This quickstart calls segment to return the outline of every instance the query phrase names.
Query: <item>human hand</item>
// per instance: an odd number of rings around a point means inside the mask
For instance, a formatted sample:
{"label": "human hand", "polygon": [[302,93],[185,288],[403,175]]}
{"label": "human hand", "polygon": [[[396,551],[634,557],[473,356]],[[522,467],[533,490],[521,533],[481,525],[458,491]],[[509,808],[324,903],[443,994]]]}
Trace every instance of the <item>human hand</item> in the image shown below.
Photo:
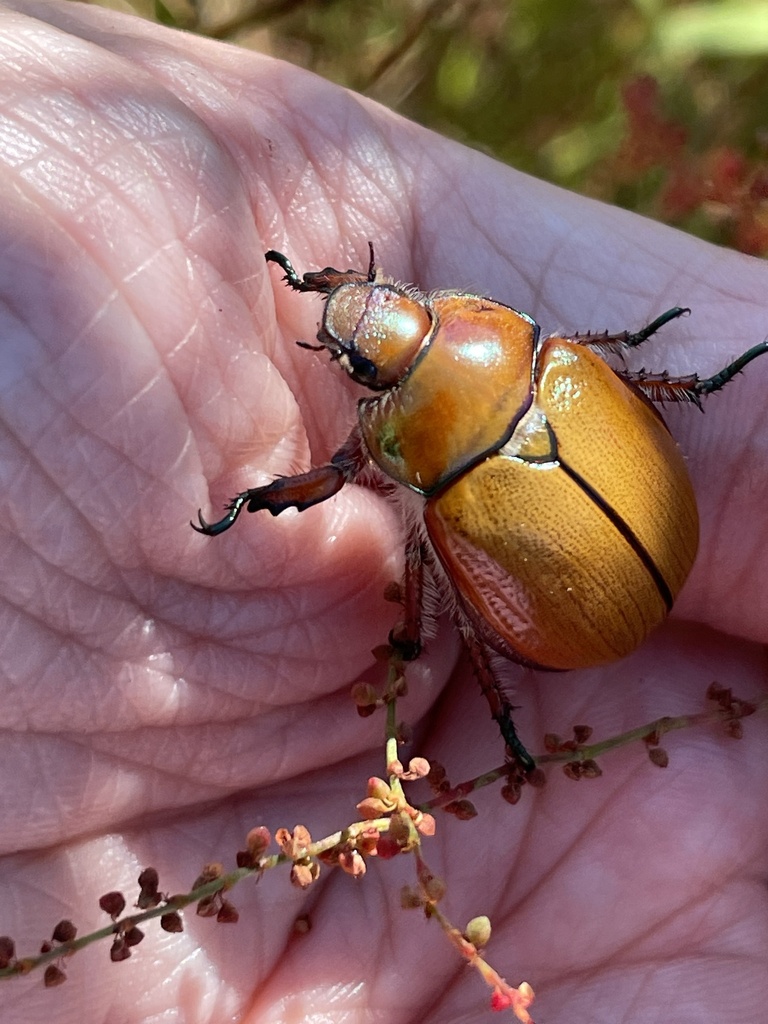
{"label": "human hand", "polygon": [[[5,119],[2,273],[6,311],[2,362],[6,541],[3,547],[4,814],[0,927],[28,954],[63,916],[86,932],[107,923],[96,902],[110,888],[132,893],[141,867],[157,866],[163,891],[184,892],[207,860],[232,861],[249,827],[306,824],[317,839],[351,821],[369,775],[383,773],[382,719],[357,717],[348,690],[358,678],[380,678],[369,649],[384,641],[397,613],[382,591],[401,571],[401,539],[393,509],[373,493],[354,486],[306,513],[245,517],[224,539],[200,539],[186,524],[199,505],[209,514],[240,489],[326,461],[354,421],[355,386],[293,341],[313,339],[321,305],[284,288],[262,260],[268,247],[288,252],[299,270],[364,264],[369,237],[386,272],[425,288],[456,287],[481,292],[535,315],[546,331],[637,328],[675,303],[694,310],[647,345],[648,368],[709,373],[765,336],[766,266],[520,175],[287,65],[97,10],[28,2],[0,14]],[[758,1020],[765,1001],[766,724],[753,717],[739,743],[713,728],[669,736],[670,768],[659,772],[636,747],[605,757],[602,779],[578,786],[558,774],[512,809],[491,790],[474,797],[480,816],[469,824],[442,817],[424,856],[449,885],[444,909],[457,924],[487,912],[495,925],[488,958],[512,983],[525,978],[537,989],[536,1018],[549,1021]],[[306,1020],[336,1013],[423,1022],[481,1018],[488,995],[464,970],[435,925],[399,909],[398,891],[413,867],[406,859],[372,865],[360,883],[332,870],[302,894],[277,871],[231,894],[242,918],[234,930],[187,914],[181,936],[151,930],[128,964],[110,965],[104,943],[77,955],[62,989],[46,992],[35,975],[6,989],[7,1020],[147,1021]],[[511,670],[521,735],[535,754],[544,735],[585,721],[606,737],[657,717],[699,710],[712,679],[754,698],[765,680],[768,434],[764,396],[768,367],[759,361],[700,414],[678,407],[665,415],[689,460],[703,521],[700,557],[672,618],[634,656],[606,669],[553,676]],[[409,673],[410,695],[398,710],[416,726],[415,753],[442,760],[455,783],[501,761],[501,743],[449,626],[445,624]],[[306,912],[314,929],[298,939],[292,922]]]}

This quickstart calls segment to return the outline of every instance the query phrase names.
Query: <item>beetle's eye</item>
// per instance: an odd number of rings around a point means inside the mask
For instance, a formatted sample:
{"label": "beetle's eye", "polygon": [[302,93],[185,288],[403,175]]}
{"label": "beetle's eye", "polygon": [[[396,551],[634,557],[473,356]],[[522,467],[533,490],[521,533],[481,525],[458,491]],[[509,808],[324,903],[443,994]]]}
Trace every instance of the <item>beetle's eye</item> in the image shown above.
{"label": "beetle's eye", "polygon": [[350,376],[360,384],[368,386],[375,384],[378,376],[378,371],[376,365],[369,359],[356,352],[351,352],[346,354],[348,359]]}

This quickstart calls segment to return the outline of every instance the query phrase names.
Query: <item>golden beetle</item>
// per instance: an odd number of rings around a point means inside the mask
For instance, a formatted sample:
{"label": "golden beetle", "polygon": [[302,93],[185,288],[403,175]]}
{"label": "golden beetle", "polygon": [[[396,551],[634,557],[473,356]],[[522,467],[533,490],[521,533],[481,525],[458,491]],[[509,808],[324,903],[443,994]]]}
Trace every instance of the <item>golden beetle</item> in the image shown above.
{"label": "golden beetle", "polygon": [[358,403],[358,424],[328,465],[242,492],[229,503],[226,517],[209,525],[199,513],[198,531],[213,537],[231,527],[241,511],[304,509],[324,501],[353,479],[393,481],[421,498],[422,519],[408,515],[404,596],[405,620],[389,637],[407,659],[420,650],[422,579],[425,564],[447,596],[482,688],[506,742],[526,771],[534,766],[512,726],[511,707],[496,678],[487,648],[530,667],[554,670],[585,668],[616,660],[633,651],[667,615],[692,566],[698,545],[698,514],[684,459],[652,401],[687,401],[700,405],[701,397],[717,391],[768,348],[768,342],[757,345],[711,378],[673,377],[609,365],[688,310],[676,306],[636,333],[540,337],[540,327],[527,315],[488,298],[451,290],[426,294],[386,278],[376,269],[372,245],[368,272],[328,268],[299,276],[286,256],[270,250],[265,259],[280,266],[291,289],[327,295],[315,349],[326,349],[354,381],[376,393]]}

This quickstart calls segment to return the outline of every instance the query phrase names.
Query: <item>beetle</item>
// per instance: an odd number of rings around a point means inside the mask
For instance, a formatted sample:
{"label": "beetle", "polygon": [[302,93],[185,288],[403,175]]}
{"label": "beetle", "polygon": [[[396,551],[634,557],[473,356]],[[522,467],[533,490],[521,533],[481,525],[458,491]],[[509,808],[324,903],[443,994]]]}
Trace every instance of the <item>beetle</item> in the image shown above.
{"label": "beetle", "polygon": [[755,358],[768,351],[768,342],[757,344],[711,378],[627,370],[622,357],[689,309],[674,306],[637,332],[542,336],[539,325],[528,315],[484,296],[456,291],[424,292],[386,277],[376,266],[371,243],[368,271],[325,269],[298,275],[287,256],[270,249],[264,257],[281,268],[289,288],[326,297],[316,345],[298,344],[328,353],[354,381],[374,393],[358,400],[358,424],[327,465],[243,491],[230,501],[224,518],[209,524],[198,511],[197,531],[215,537],[231,527],[243,509],[278,514],[291,506],[301,511],[328,499],[351,481],[386,483],[414,495],[422,514],[407,516],[403,620],[389,636],[405,661],[418,655],[421,645],[421,609],[425,566],[446,594],[482,689],[510,753],[526,773],[536,765],[515,733],[511,705],[496,676],[491,651],[535,669],[564,670],[597,666],[629,655],[666,616],[692,568],[698,545],[698,517],[695,497],[682,454],[653,402],[688,402],[701,407],[701,398],[718,391]]}

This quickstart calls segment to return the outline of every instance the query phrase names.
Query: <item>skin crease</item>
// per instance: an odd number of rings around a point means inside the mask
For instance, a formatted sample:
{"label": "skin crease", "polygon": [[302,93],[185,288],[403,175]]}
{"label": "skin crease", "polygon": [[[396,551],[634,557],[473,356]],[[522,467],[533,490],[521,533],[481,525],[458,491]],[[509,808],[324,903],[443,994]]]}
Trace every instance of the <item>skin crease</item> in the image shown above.
{"label": "skin crease", "polygon": [[[208,860],[232,863],[249,827],[306,824],[317,839],[353,820],[369,775],[383,773],[382,717],[358,718],[347,695],[355,679],[378,679],[370,654],[397,618],[381,593],[401,568],[401,547],[392,507],[356,486],[304,514],[247,516],[223,539],[201,539],[187,525],[199,505],[210,519],[237,490],[325,461],[348,433],[358,392],[323,356],[297,349],[295,339],[313,340],[320,300],[290,293],[261,256],[268,247],[285,251],[299,270],[366,265],[369,237],[388,273],[426,288],[467,287],[532,313],[547,330],[636,329],[674,304],[691,305],[692,316],[668,326],[641,353],[648,369],[711,373],[766,335],[767,266],[529,179],[285,64],[102,11],[70,5],[18,3],[0,12],[2,359],[2,660],[3,706],[0,929],[31,954],[64,916],[85,932],[106,925],[97,897],[115,887],[135,899],[138,872],[152,863],[166,892],[185,891]],[[548,785],[510,808],[491,789],[476,796],[478,817],[467,824],[442,818],[424,856],[449,887],[443,909],[459,927],[480,912],[494,921],[489,960],[513,984],[527,978],[538,992],[534,1016],[549,1023],[761,1022],[768,995],[767,723],[758,715],[738,743],[711,727],[667,736],[670,767],[660,772],[637,746],[604,757],[602,779],[577,785],[551,769]],[[46,992],[38,975],[5,985],[0,1020],[144,1024],[345,1020],[449,1023],[491,1019],[488,989],[460,963],[437,927],[399,908],[399,887],[414,877],[411,861],[371,863],[363,881],[325,870],[320,884],[301,894],[279,872],[233,891],[241,922],[231,927],[188,915],[184,935],[165,935],[153,925],[129,962],[111,966],[104,942],[69,961],[65,986]],[[673,408],[666,417],[688,458],[703,521],[700,557],[673,616],[634,656],[606,669],[550,677],[509,668],[522,736],[536,753],[543,734],[586,722],[604,737],[664,715],[700,711],[712,679],[751,699],[765,692],[768,552],[768,363],[765,358],[707,404],[707,413]],[[417,728],[413,753],[441,759],[455,782],[501,762],[500,742],[449,624],[441,623],[425,657],[410,672],[410,696],[398,710]],[[302,939],[291,934],[295,917],[307,913],[314,927]]]}

